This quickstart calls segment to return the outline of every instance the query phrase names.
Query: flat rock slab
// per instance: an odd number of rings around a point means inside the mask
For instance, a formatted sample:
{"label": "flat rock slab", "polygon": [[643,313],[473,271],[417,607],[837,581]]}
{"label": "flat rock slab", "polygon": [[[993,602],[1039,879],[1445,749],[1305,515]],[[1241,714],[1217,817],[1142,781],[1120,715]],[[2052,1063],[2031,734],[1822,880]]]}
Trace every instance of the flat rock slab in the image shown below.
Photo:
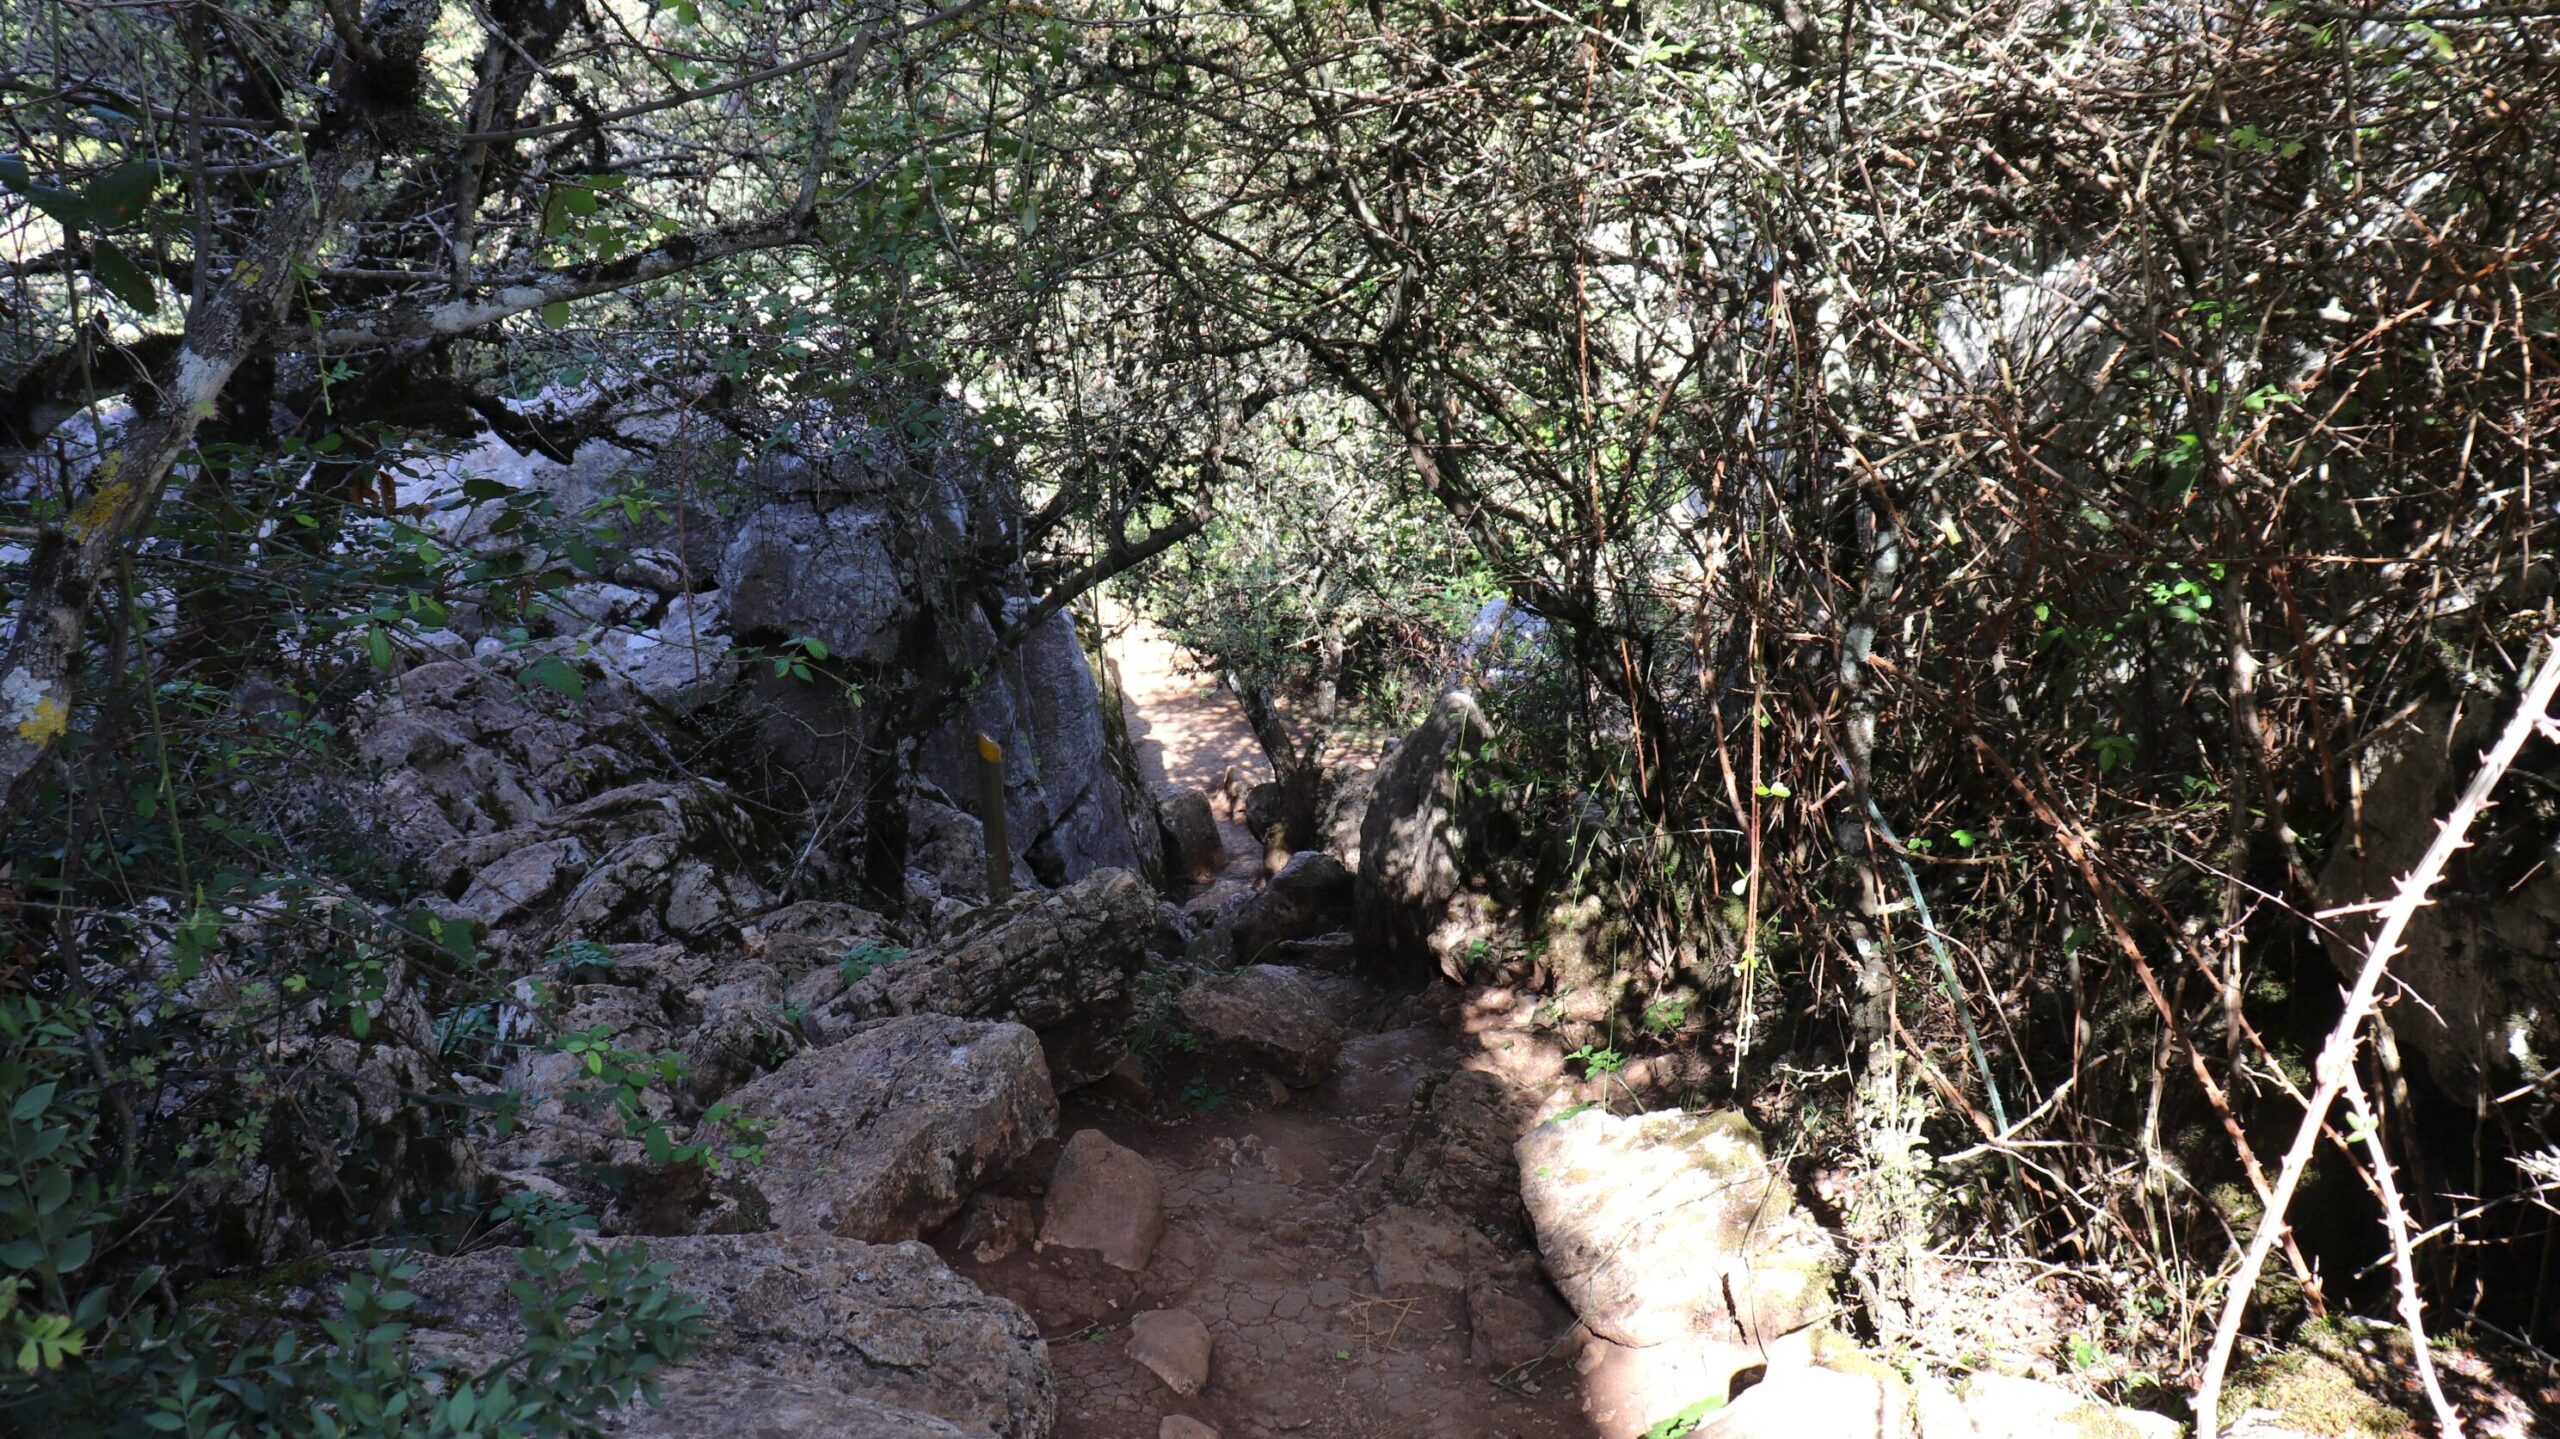
{"label": "flat rock slab", "polygon": [[762,1193],[776,1229],[875,1242],[915,1238],[949,1220],[983,1178],[1009,1164],[1056,1131],[1057,1107],[1038,1037],[1020,1024],[920,1015],[866,1025],[838,1043],[805,1052],[730,1096],[741,1115],[765,1124],[766,1160],[746,1175]]}
{"label": "flat rock slab", "polygon": [[[824,1237],[759,1234],[597,1241],[606,1251],[638,1246],[653,1261],[673,1266],[669,1282],[706,1310],[690,1360],[660,1376],[665,1405],[654,1411],[636,1407],[622,1417],[627,1432],[670,1439],[749,1439],[753,1436],[824,1434],[859,1439],[943,1439],[958,1433],[1002,1439],[1046,1439],[1056,1418],[1047,1351],[1033,1322],[1018,1308],[961,1280],[922,1244],[870,1245]],[[420,1299],[412,1315],[423,1348],[468,1363],[488,1363],[522,1342],[519,1304],[508,1287],[523,1278],[512,1249],[425,1260],[413,1286]]]}
{"label": "flat rock slab", "polygon": [[1163,1418],[1158,1430],[1158,1439],[1222,1439],[1220,1431],[1208,1424],[1187,1416],[1173,1415]]}
{"label": "flat rock slab", "polygon": [[1692,1439],[1850,1439],[1891,1439],[1887,1426],[1894,1407],[1885,1387],[1875,1379],[1813,1366],[1788,1370],[1773,1370],[1765,1380],[1740,1394],[1731,1405],[1708,1414],[1692,1434]]}
{"label": "flat rock slab", "polygon": [[1144,1270],[1164,1232],[1162,1184],[1153,1166],[1144,1157],[1091,1129],[1078,1131],[1063,1147],[1049,1186],[1041,1244],[1097,1250],[1112,1266],[1134,1272]]}
{"label": "flat rock slab", "polygon": [[1794,1331],[1830,1312],[1834,1252],[1820,1230],[1796,1210],[1786,1177],[1767,1162],[1757,1130],[1739,1113],[1695,1114],[1671,1110],[1621,1117],[1591,1108],[1546,1122],[1519,1140],[1516,1149],[1522,1195],[1547,1266],[1560,1291],[1595,1334],[1639,1348],[1695,1340],[1761,1342]]}
{"label": "flat rock slab", "polygon": [[2053,1434],[2075,1439],[2176,1439],[2182,1427],[2168,1416],[2109,1406],[2029,1378],[1985,1373],[1968,1376],[1958,1388],[1963,1414],[1973,1427],[1965,1439],[2042,1439]]}
{"label": "flat rock slab", "polygon": [[1208,1380],[1213,1341],[1203,1321],[1186,1310],[1157,1310],[1140,1313],[1133,1318],[1126,1353],[1159,1377],[1175,1394],[1187,1397],[1197,1394]]}

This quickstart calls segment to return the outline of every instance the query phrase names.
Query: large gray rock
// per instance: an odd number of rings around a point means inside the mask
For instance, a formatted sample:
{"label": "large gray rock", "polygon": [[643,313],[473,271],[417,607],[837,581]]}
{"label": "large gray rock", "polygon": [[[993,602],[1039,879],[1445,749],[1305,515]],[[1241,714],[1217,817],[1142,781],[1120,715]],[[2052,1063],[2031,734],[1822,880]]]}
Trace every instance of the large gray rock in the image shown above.
{"label": "large gray rock", "polygon": [[679,593],[669,600],[662,615],[652,625],[607,631],[594,641],[594,653],[607,670],[627,681],[634,690],[675,713],[690,714],[735,683],[741,671],[727,624],[722,593]]}
{"label": "large gray rock", "polygon": [[1010,655],[991,661],[993,633],[974,610],[959,649],[962,665],[988,669],[962,718],[927,740],[918,757],[919,773],[953,795],[977,794],[982,766],[974,737],[981,732],[996,739],[1006,751],[1007,807],[1011,844],[1043,884],[1062,886],[1101,868],[1141,869],[1129,804],[1110,762],[1109,737],[1100,691],[1070,615],[1062,610],[1034,629]]}
{"label": "large gray rock", "polygon": [[1196,1039],[1201,1060],[1212,1067],[1270,1075],[1295,1088],[1313,1087],[1329,1076],[1344,1042],[1344,1030],[1329,1008],[1322,989],[1297,972],[1273,966],[1254,966],[1194,982],[1177,997],[1177,1011]]}
{"label": "large gray rock", "polygon": [[1320,845],[1351,873],[1358,873],[1362,861],[1361,838],[1367,812],[1374,795],[1377,773],[1375,765],[1345,765],[1330,772],[1318,839]]}
{"label": "large gray rock", "polygon": [[1430,935],[1471,868],[1471,807],[1458,779],[1462,762],[1480,751],[1491,730],[1471,695],[1455,690],[1441,698],[1423,724],[1379,764],[1370,803],[1362,823],[1355,905],[1355,937],[1364,956],[1404,977],[1421,979],[1436,971],[1439,959],[1431,950]]}
{"label": "large gray rock", "polygon": [[[2490,1095],[2539,1080],[2560,1040],[2560,863],[2555,863],[2555,829],[2546,800],[2534,802],[2514,778],[2506,786],[2519,800],[2491,808],[2476,822],[2466,848],[2408,926],[2391,965],[2392,982],[2410,989],[2418,1002],[2390,1006],[2383,1017],[2415,1069],[2466,1112]],[[2504,716],[2496,706],[2432,704],[2392,728],[2356,760],[2365,782],[2359,817],[2335,842],[2320,878],[2322,908],[2338,909],[2387,898],[2424,852]],[[2353,975],[2361,963],[2377,917],[2367,911],[2321,927],[2323,942],[2341,975]],[[2560,786],[2560,763],[2546,744],[2523,756],[2548,795]]]}
{"label": "large gray rock", "polygon": [[1017,1021],[1038,1032],[1060,1086],[1072,1087],[1099,1078],[1124,1049],[1124,1030],[1134,1002],[1134,984],[1156,924],[1154,897],[1132,873],[1111,869],[1095,873],[1061,891],[1021,894],[1006,905],[983,909],[937,945],[860,978],[839,993],[814,997],[810,1022],[822,1038],[840,1034],[857,1024],[886,1016],[931,1013]]}
{"label": "large gray rock", "polygon": [[[649,1259],[673,1265],[670,1283],[706,1309],[691,1358],[658,1378],[665,1404],[654,1412],[638,1405],[616,1417],[618,1432],[671,1439],[742,1439],[760,1435],[827,1435],[858,1439],[944,1439],[957,1435],[1046,1439],[1056,1410],[1046,1348],[1029,1316],[956,1277],[922,1244],[871,1245],[807,1235],[761,1234],[646,1240]],[[425,1261],[415,1281],[417,1340],[426,1351],[466,1363],[489,1363],[522,1341],[519,1305],[507,1288],[522,1277],[511,1249]],[[604,1241],[608,1250],[640,1241]]]}
{"label": "large gray rock", "polygon": [[1056,1131],[1057,1106],[1036,1036],[1021,1026],[923,1014],[865,1025],[838,1043],[805,1052],[729,1097],[741,1117],[764,1125],[766,1160],[745,1176],[759,1189],[777,1227],[786,1232],[875,1241],[913,1238],[949,1220],[981,1180],[1013,1162]]}
{"label": "large gray rock", "polygon": [[783,639],[809,637],[823,641],[834,659],[884,665],[895,660],[900,627],[913,610],[899,582],[896,522],[886,508],[846,505],[821,508],[805,503],[774,503],[756,509],[731,541],[722,559],[721,578],[732,632],[741,635],[773,634]]}
{"label": "large gray rock", "polygon": [[1387,1183],[1392,1190],[1462,1216],[1474,1227],[1522,1238],[1519,1170],[1513,1152],[1518,1130],[1506,1084],[1491,1074],[1460,1069],[1434,1081],[1414,1105],[1389,1165]]}
{"label": "large gray rock", "polygon": [[[830,662],[907,674],[919,694],[965,694],[964,705],[916,750],[915,774],[949,795],[976,796],[983,785],[978,735],[990,737],[1004,750],[1009,845],[1041,883],[1060,886],[1102,867],[1139,868],[1128,803],[1113,769],[1100,692],[1069,613],[1053,613],[1000,654],[997,624],[976,603],[947,600],[938,579],[968,563],[971,545],[1001,541],[1011,511],[996,486],[946,465],[929,477],[926,495],[902,497],[898,487],[783,477],[778,497],[757,510],[726,548],[720,574],[732,633],[761,644],[808,636],[826,644]],[[814,792],[860,792],[868,783],[886,707],[827,684],[758,676],[758,695],[771,714],[761,733],[773,758]],[[1018,621],[1031,602],[1018,594],[1004,603],[1001,623]]]}
{"label": "large gray rock", "polygon": [[[936,793],[919,793],[911,799],[909,807],[909,879],[911,904],[920,898],[928,909],[934,900],[953,899],[974,907],[988,901],[985,829],[981,820]],[[1017,892],[1038,888],[1038,881],[1028,865],[1017,855],[1010,857],[1009,872]]]}
{"label": "large gray rock", "polygon": [[1692,1343],[1763,1344],[1829,1314],[1835,1255],[1818,1228],[1796,1210],[1785,1174],[1768,1163],[1757,1131],[1740,1113],[1694,1114],[1674,1110],[1626,1116],[1588,1109],[1543,1123],[1517,1142],[1521,1194],[1549,1272],[1587,1327],[1604,1338],[1633,1347]]}
{"label": "large gray rock", "polygon": [[1349,917],[1354,887],[1352,876],[1328,853],[1312,850],[1294,854],[1264,888],[1233,904],[1221,915],[1221,924],[1231,936],[1235,960],[1247,964],[1268,962],[1282,943],[1340,930]]}
{"label": "large gray rock", "polygon": [[1168,879],[1184,884],[1207,884],[1217,879],[1228,863],[1225,844],[1212,813],[1207,795],[1198,789],[1166,787],[1156,798],[1157,821],[1162,837]]}

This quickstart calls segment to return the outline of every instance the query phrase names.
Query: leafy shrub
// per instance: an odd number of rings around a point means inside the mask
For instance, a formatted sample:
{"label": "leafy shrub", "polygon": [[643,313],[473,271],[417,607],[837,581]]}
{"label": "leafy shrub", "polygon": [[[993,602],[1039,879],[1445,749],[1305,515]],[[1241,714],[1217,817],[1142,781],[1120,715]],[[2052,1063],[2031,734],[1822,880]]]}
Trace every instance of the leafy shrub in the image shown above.
{"label": "leafy shrub", "polygon": [[594,1434],[606,1411],[647,1397],[650,1375],[685,1354],[701,1312],[638,1247],[603,1250],[578,1239],[579,1212],[541,1200],[503,1203],[495,1217],[523,1227],[522,1279],[512,1286],[526,1338],[505,1356],[476,1369],[429,1361],[409,1342],[417,1262],[386,1250],[334,1288],[334,1311],[302,1324],[220,1303],[175,1303],[168,1271],[153,1265],[110,1277],[98,1273],[103,1252],[135,1231],[157,1189],[100,1172],[100,1091],[84,1051],[81,1009],[20,996],[0,1003],[0,1340],[0,1418],[14,1433],[223,1439],[251,1435],[468,1439]]}

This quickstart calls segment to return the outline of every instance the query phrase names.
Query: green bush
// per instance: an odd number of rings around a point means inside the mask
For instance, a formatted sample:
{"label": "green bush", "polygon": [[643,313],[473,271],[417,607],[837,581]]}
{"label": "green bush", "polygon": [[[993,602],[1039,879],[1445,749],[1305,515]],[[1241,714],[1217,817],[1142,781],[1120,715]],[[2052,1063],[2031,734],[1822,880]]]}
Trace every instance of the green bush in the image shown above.
{"label": "green bush", "polygon": [[398,1251],[378,1251],[306,1322],[286,1318],[278,1293],[250,1287],[251,1301],[220,1302],[209,1289],[179,1303],[166,1270],[153,1265],[116,1273],[104,1257],[148,1220],[150,1189],[108,1172],[99,1138],[101,1093],[82,1042],[84,1014],[75,1006],[21,996],[0,1005],[0,1266],[0,1429],[61,1436],[415,1436],[450,1439],[593,1434],[606,1411],[649,1396],[650,1375],[685,1354],[701,1312],[639,1248],[602,1249],[580,1241],[578,1212],[537,1199],[504,1203],[494,1217],[522,1227],[521,1279],[512,1286],[525,1336],[509,1353],[478,1369],[429,1361],[409,1342],[417,1261]]}

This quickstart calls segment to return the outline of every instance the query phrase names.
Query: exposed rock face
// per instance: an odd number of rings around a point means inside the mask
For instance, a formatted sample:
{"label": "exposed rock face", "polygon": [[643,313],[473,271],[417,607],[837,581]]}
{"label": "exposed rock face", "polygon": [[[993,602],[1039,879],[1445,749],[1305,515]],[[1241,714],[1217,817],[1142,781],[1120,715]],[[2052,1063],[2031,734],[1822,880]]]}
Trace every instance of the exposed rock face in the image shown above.
{"label": "exposed rock face", "polygon": [[1176,1004],[1184,1022],[1198,1038],[1201,1060],[1213,1066],[1272,1075],[1293,1088],[1318,1085],[1331,1073],[1344,1041],[1344,1030],[1329,1009],[1322,990],[1295,972],[1274,966],[1255,966],[1195,982],[1181,993]]}
{"label": "exposed rock face", "polygon": [[382,694],[367,697],[354,725],[358,755],[374,781],[357,805],[387,846],[402,857],[421,858],[466,837],[489,835],[542,821],[555,810],[642,776],[645,768],[634,756],[646,741],[625,732],[628,696],[615,685],[592,686],[577,710],[563,715],[557,696],[525,685],[501,669],[467,660],[441,660],[413,667]]}
{"label": "exposed rock face", "polygon": [[659,1378],[661,1407],[625,1411],[611,1432],[632,1439],[797,1439],[824,1434],[829,1439],[979,1439],[986,1431],[976,1427],[963,1428],[933,1415],[887,1405],[840,1391],[827,1384],[796,1383],[753,1371],[705,1370],[687,1367]]}
{"label": "exposed rock face", "polygon": [[775,899],[756,877],[778,846],[734,795],[709,781],[651,782],[622,787],[563,808],[532,824],[448,841],[425,861],[430,883],[462,886],[457,904],[489,929],[488,948],[510,958],[529,958],[566,939],[655,941],[671,937],[706,945],[732,941],[744,919],[772,907]]}
{"label": "exposed rock face", "polygon": [[[976,606],[937,606],[931,579],[975,538],[999,538],[1013,522],[1008,502],[981,478],[952,469],[932,476],[920,501],[897,486],[796,475],[777,476],[784,492],[758,510],[728,545],[720,570],[733,633],[746,640],[813,637],[826,644],[832,662],[887,672],[927,690],[984,669],[963,710],[921,744],[917,775],[951,795],[975,795],[982,780],[976,735],[991,736],[1006,752],[1008,836],[1012,848],[1043,884],[1066,884],[1100,867],[1138,868],[1127,802],[1109,764],[1109,738],[1096,683],[1068,614],[1059,611],[999,658],[996,628]],[[765,734],[770,750],[815,792],[870,771],[867,749],[886,720],[879,705],[860,705],[826,685],[764,683],[758,689],[777,715]],[[1008,623],[1029,602],[1008,601]]]}
{"label": "exposed rock face", "polygon": [[1354,931],[1364,955],[1407,978],[1424,978],[1436,971],[1438,960],[1428,941],[1441,915],[1471,869],[1470,814],[1457,777],[1460,762],[1478,753],[1491,731],[1473,697],[1456,690],[1442,697],[1424,723],[1379,765],[1361,831]]}
{"label": "exposed rock face", "polygon": [[2079,1439],[2176,1439],[2184,1428],[2168,1416],[2117,1408],[2074,1395],[2051,1384],[2022,1377],[1985,1373],[1968,1376],[1958,1389],[1964,1418],[1970,1422],[1970,1432],[1956,1430],[1946,1439],[2040,1439],[2052,1435],[2067,1435]]}
{"label": "exposed rock face", "polygon": [[857,1029],[839,1043],[809,1051],[730,1096],[742,1115],[766,1124],[766,1162],[745,1176],[763,1195],[776,1226],[784,1232],[876,1241],[914,1238],[952,1217],[981,1178],[1011,1163],[1056,1131],[1057,1107],[1036,1037],[1020,1025],[974,1021],[927,1014],[883,1021]]}
{"label": "exposed rock face", "polygon": [[1694,1439],[1800,1439],[1811,1434],[1832,1439],[1885,1439],[1900,1432],[1898,1423],[1889,1428],[1890,1394],[1876,1378],[1816,1367],[1779,1370],[1738,1397],[1731,1405],[1710,1413],[1692,1433]]}
{"label": "exposed rock face", "polygon": [[1234,953],[1239,963],[1265,963],[1283,942],[1308,938],[1339,929],[1349,913],[1354,886],[1352,876],[1329,854],[1318,850],[1296,853],[1262,890],[1234,903],[1221,917],[1232,936]]}
{"label": "exposed rock face", "polygon": [[1156,796],[1156,814],[1163,842],[1168,878],[1181,883],[1204,884],[1214,881],[1225,869],[1228,857],[1206,794],[1192,788],[1166,788]]}
{"label": "exposed rock face", "polygon": [[631,685],[635,691],[675,714],[691,714],[728,689],[741,675],[720,591],[674,594],[655,622],[608,630],[596,638],[592,649],[605,668]]}
{"label": "exposed rock face", "polygon": [[1265,781],[1252,786],[1246,793],[1242,806],[1243,822],[1257,841],[1267,841],[1271,827],[1278,821],[1284,793],[1279,783]]}
{"label": "exposed rock face", "polygon": [[1042,1244],[1098,1250],[1107,1263],[1132,1272],[1144,1270],[1164,1232],[1162,1184],[1149,1160],[1092,1129],[1076,1133],[1064,1146],[1048,1189]]}
{"label": "exposed rock face", "polygon": [[[869,1245],[816,1236],[767,1234],[650,1240],[647,1254],[674,1267],[671,1283],[707,1310],[691,1360],[662,1377],[663,1410],[636,1407],[620,1417],[621,1432],[678,1439],[730,1439],[766,1433],[896,1439],[992,1434],[1003,1439],[1046,1439],[1055,1411],[1046,1347],[1027,1315],[956,1277],[922,1244]],[[414,1283],[421,1346],[469,1362],[487,1362],[521,1341],[518,1305],[507,1286],[522,1277],[511,1250],[426,1261]],[[604,1241],[610,1249],[638,1241]]]}
{"label": "exposed rock face", "polygon": [[1052,1060],[1056,1082],[1067,1088],[1100,1078],[1124,1050],[1123,1032],[1134,1001],[1134,985],[1156,925],[1155,900],[1140,880],[1124,870],[1096,872],[1062,891],[1025,893],[1004,906],[981,910],[934,948],[881,968],[831,996],[805,990],[800,997],[814,1007],[809,1021],[823,1038],[845,1033],[854,1025],[886,1016],[928,1013],[1017,1021],[1037,1031]]}
{"label": "exposed rock face", "polygon": [[[2504,802],[2485,813],[2472,829],[2470,845],[2410,924],[2390,972],[2423,1002],[2391,1006],[2384,1019],[2428,1080],[2467,1112],[2481,1098],[2539,1078],[2560,1041],[2560,807],[2552,801],[2560,770],[2541,745],[2543,787],[2536,792],[2511,779]],[[2324,908],[2387,898],[2435,837],[2438,819],[2449,809],[2504,716],[2486,705],[2425,707],[2366,750],[2358,763],[2366,774],[2360,825],[2340,837],[2319,880]],[[2376,917],[2348,915],[2323,931],[2324,943],[2342,975],[2359,968]]]}
{"label": "exposed rock face", "polygon": [[1756,1129],[1735,1111],[1701,1116],[1670,1110],[1620,1118],[1595,1109],[1548,1121],[1517,1142],[1521,1192],[1550,1274],[1586,1325],[1606,1339],[1637,1347],[1690,1342],[1765,1343],[1828,1314],[1834,1257],[1820,1230],[1795,1210],[1786,1177],[1768,1164]]}
{"label": "exposed rock face", "polygon": [[[929,911],[936,900],[951,899],[972,907],[988,902],[985,830],[981,820],[934,792],[920,792],[909,801],[909,901],[913,907]],[[1027,864],[1017,856],[1010,861],[1010,875],[1017,892],[1038,887],[1038,881]]]}

